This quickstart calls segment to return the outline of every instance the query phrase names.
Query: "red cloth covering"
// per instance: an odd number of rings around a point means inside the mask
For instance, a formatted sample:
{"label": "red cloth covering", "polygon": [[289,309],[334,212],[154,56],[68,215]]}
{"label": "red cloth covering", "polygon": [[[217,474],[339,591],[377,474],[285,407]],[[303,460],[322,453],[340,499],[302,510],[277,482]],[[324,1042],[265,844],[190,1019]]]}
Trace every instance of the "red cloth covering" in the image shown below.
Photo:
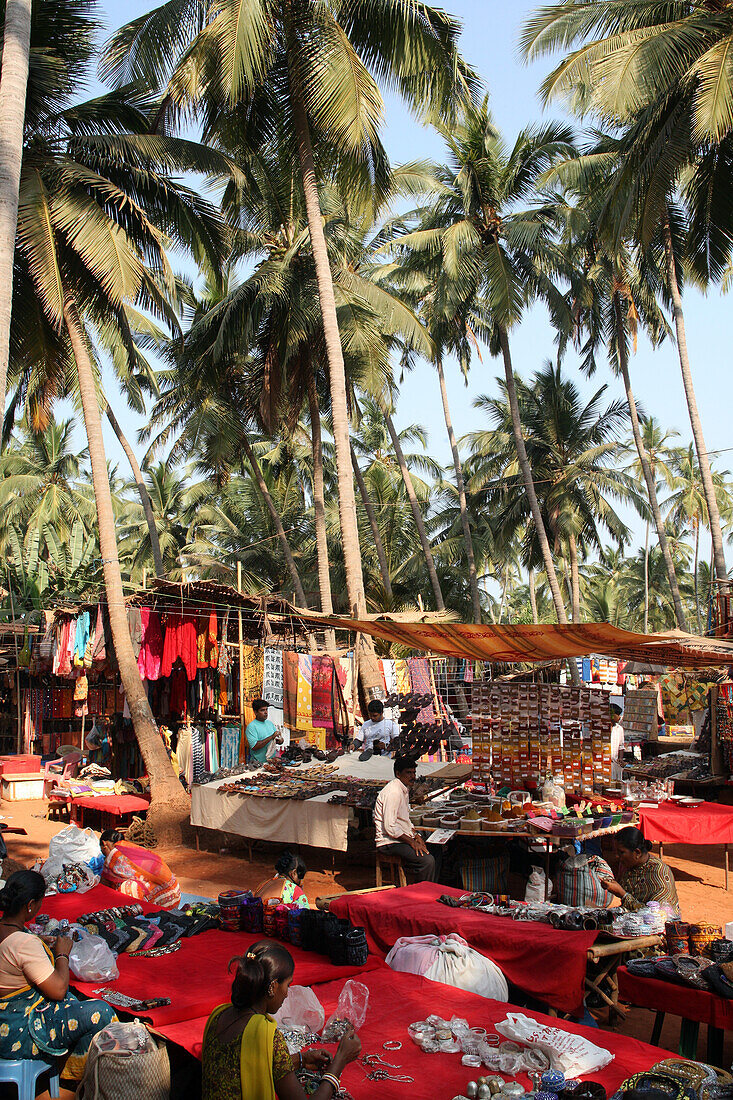
{"label": "red cloth covering", "polygon": [[509,980],[523,991],[557,1009],[575,1015],[582,1015],[587,952],[597,938],[597,932],[570,932],[555,930],[551,926],[535,922],[522,922],[469,910],[451,908],[436,901],[443,894],[459,897],[463,892],[432,883],[423,882],[411,886],[375,893],[342,897],[331,901],[330,911],[365,928],[370,949],[384,957],[400,936],[458,933],[474,948],[494,961]]}
{"label": "red cloth covering", "polygon": [[[72,986],[85,996],[92,997],[95,989],[105,985],[142,1000],[158,997],[169,997],[172,1004],[144,1014],[156,1026],[207,1017],[215,1006],[230,1000],[232,977],[228,972],[228,964],[233,957],[243,955],[250,946],[264,937],[260,934],[226,932],[215,930],[181,940],[181,950],[159,957],[135,957],[125,954],[118,956],[119,977],[116,981],[84,983],[72,979]],[[365,967],[334,967],[327,957],[285,944],[295,960],[295,983],[308,986],[358,975],[382,965],[378,959],[371,957]],[[122,894],[104,887],[97,887],[81,895],[60,895],[46,899],[43,910],[54,917],[74,920],[81,914],[130,903]],[[161,911],[157,906],[141,903],[145,913]]]}
{"label": "red cloth covering", "polygon": [[135,795],[111,795],[95,796],[83,796],[73,799],[72,806],[95,810],[116,816],[123,816],[127,814],[147,811],[150,806],[150,801]]}
{"label": "red cloth covering", "polygon": [[27,774],[40,772],[41,768],[41,756],[29,754],[0,755],[0,777],[4,774]]}
{"label": "red cloth covering", "polygon": [[733,1002],[715,994],[659,979],[643,977],[631,974],[626,967],[620,967],[617,972],[619,985],[619,999],[639,1007],[680,1016],[726,1030],[733,1030]]}
{"label": "red cloth covering", "polygon": [[[415,1077],[415,1085],[384,1080],[377,1083],[368,1080],[362,1067],[356,1064],[347,1067],[342,1078],[344,1086],[356,1100],[403,1100],[406,1096],[446,1098],[462,1093],[468,1080],[484,1071],[470,1069],[462,1065],[460,1054],[426,1054],[414,1045],[407,1032],[408,1024],[435,1013],[449,1019],[454,1015],[467,1019],[470,1025],[485,1027],[490,1034],[494,1024],[506,1018],[507,1012],[524,1010],[410,974],[379,970],[358,978],[369,988],[369,1003],[365,1023],[360,1032],[363,1054],[378,1054],[384,1060],[400,1067],[390,1072]],[[526,1014],[542,1023],[586,1036],[590,1041],[614,1054],[614,1060],[603,1070],[588,1076],[603,1085],[610,1096],[623,1080],[672,1055],[630,1037],[577,1025],[526,1009]],[[159,1028],[164,1035],[200,1058],[205,1018]],[[336,1007],[343,979],[315,987],[314,991],[324,1007],[327,1018]],[[388,1038],[402,1042],[400,1051],[385,1052],[382,1045]],[[525,1074],[516,1079],[530,1091],[531,1085]]]}
{"label": "red cloth covering", "polygon": [[664,801],[658,808],[639,808],[640,825],[646,839],[655,842],[697,845],[733,844],[733,806],[705,802],[698,806],[686,806]]}

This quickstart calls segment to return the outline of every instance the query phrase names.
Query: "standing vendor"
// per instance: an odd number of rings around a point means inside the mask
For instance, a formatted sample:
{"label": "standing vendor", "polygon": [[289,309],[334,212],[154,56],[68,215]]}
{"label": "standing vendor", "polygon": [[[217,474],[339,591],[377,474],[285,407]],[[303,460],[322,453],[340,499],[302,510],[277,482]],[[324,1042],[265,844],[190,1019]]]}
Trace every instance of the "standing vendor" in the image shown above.
{"label": "standing vendor", "polygon": [[252,703],[255,717],[246,727],[245,734],[250,753],[255,762],[263,764],[269,758],[274,755],[276,744],[283,744],[283,739],[274,723],[268,719],[268,709],[269,705],[265,700],[257,699]]}
{"label": "standing vendor", "polygon": [[396,748],[400,733],[398,724],[393,720],[384,718],[384,706],[380,700],[372,700],[368,706],[369,720],[363,723],[360,733],[363,752],[360,757],[361,760],[368,760],[376,752],[379,756],[382,752]]}
{"label": "standing vendor", "polygon": [[378,852],[398,856],[417,881],[436,881],[436,862],[422,838],[416,834],[409,816],[409,792],[416,779],[416,762],[414,758],[397,753],[394,762],[395,779],[384,787],[377,798],[374,811],[375,837]]}

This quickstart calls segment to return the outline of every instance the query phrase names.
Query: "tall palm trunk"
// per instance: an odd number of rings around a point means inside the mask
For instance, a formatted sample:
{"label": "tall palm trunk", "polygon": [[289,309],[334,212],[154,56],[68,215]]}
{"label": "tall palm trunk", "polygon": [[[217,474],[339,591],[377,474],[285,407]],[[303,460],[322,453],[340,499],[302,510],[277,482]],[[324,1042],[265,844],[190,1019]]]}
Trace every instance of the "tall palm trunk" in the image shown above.
{"label": "tall palm trunk", "polygon": [[75,304],[67,298],[63,313],[77,368],[78,382],[88,443],[97,514],[99,540],[112,637],[121,680],[138,744],[151,782],[152,796],[150,817],[159,839],[180,840],[180,828],[189,811],[188,800],[174,772],[158,730],[140,675],[130,636],[125,605],[115,532],[115,522],[102,433],[101,420],[94,375],[83,328]]}
{"label": "tall palm trunk", "polygon": [[503,579],[499,609],[498,618],[498,624],[501,625],[503,619],[504,609],[506,599],[508,583],[508,568],[505,564],[503,575]]}
{"label": "tall palm trunk", "polygon": [[4,414],[6,395],[12,303],[14,257],[23,149],[25,110],[29,65],[32,0],[7,0],[5,8],[4,35],[0,76],[0,116],[2,128],[0,136],[0,415]]}
{"label": "tall palm trunk", "polygon": [[718,580],[726,592],[728,580],[718,506],[709,459],[696,400],[690,365],[681,295],[677,278],[674,250],[668,213],[662,223],[668,284],[672,301],[678,352],[685,394],[709,517],[709,525],[714,553],[715,569]]}
{"label": "tall palm trunk", "polygon": [[466,499],[465,486],[459,452],[453,428],[441,355],[436,358],[436,367],[438,374],[445,421],[453,458],[467,561],[469,581],[473,610],[474,622],[478,623],[482,622],[482,615],[477,572]]}
{"label": "tall palm trunk", "polygon": [[501,327],[499,331],[515,445],[519,464],[542,556],[543,562],[555,608],[558,623],[567,624],[568,620],[536,492],[531,469],[522,433],[522,428],[511,357],[508,334],[505,328]]}
{"label": "tall palm trunk", "polygon": [[[295,82],[291,80],[291,98],[308,224],[314,261],[327,356],[338,483],[340,525],[350,611],[359,618],[366,614],[366,603],[357,520],[353,473],[350,452],[350,438],[345,369],[337,317],[334,291],[323,226],[309,125],[303,101]],[[383,682],[372,639],[368,635],[358,634],[360,676],[367,700],[384,695]],[[292,75],[298,62],[291,54],[295,47],[291,41],[288,51],[288,66]]]}
{"label": "tall palm trunk", "polygon": [[649,522],[647,521],[645,525],[644,567],[644,634],[648,633],[649,607]]}
{"label": "tall palm trunk", "polygon": [[574,534],[570,534],[569,539],[569,551],[571,575],[571,591],[572,621],[576,624],[580,622],[580,594],[579,571],[577,545],[576,539]]}
{"label": "tall palm trunk", "polygon": [[[321,610],[324,614],[333,615],[333,604],[330,579],[330,569],[326,526],[322,438],[320,408],[315,378],[311,364],[308,368],[307,385],[311,425],[311,434],[313,465],[313,487],[317,564]],[[326,644],[329,649],[335,650],[336,646],[335,630],[331,629],[325,632]]]}
{"label": "tall palm trunk", "polygon": [[368,493],[367,487],[352,443],[350,445],[352,464],[354,473],[370,527],[378,559],[385,596],[388,606],[391,610],[394,603],[394,597],[387,558],[378,524],[375,510]]}
{"label": "tall palm trunk", "polygon": [[539,623],[538,611],[536,595],[536,590],[534,570],[529,568],[528,573],[528,583],[530,604],[532,616],[533,624],[538,625]]}
{"label": "tall palm trunk", "polygon": [[422,550],[435,599],[437,609],[441,611],[445,610],[445,604],[424,521],[409,469],[406,462],[399,438],[390,414],[384,409],[385,420],[399,466],[418,532]]}
{"label": "tall palm trunk", "polygon": [[153,507],[144,479],[141,469],[131,445],[124,434],[109,404],[107,404],[106,411],[107,418],[130,463],[149,532],[156,576],[160,578],[164,577],[164,567]]}
{"label": "tall palm trunk", "polygon": [[699,558],[699,547],[700,523],[697,519],[695,522],[695,539],[694,562],[694,593],[697,629],[699,635],[702,633],[699,602],[699,580],[698,576]]}
{"label": "tall palm trunk", "polygon": [[644,443],[634,394],[631,385],[628,363],[628,351],[620,297],[617,293],[614,297],[614,308],[619,365],[630,415],[633,436],[643,473],[658,539],[673,600],[676,621],[679,629],[686,631],[687,626],[674,565],[657,496],[655,479]]}
{"label": "tall palm trunk", "polygon": [[245,434],[243,432],[242,441],[246,455],[260,492],[273,521],[281,548],[283,552],[290,575],[296,600],[299,606],[306,608],[307,602],[297,569],[279,513],[273,501],[254,451]]}

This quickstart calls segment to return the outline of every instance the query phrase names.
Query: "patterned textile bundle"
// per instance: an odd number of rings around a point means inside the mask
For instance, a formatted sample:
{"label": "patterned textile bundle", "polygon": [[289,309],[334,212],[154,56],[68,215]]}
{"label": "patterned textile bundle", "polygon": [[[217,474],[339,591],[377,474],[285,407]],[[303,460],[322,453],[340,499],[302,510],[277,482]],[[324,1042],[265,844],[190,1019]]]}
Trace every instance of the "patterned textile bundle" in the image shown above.
{"label": "patterned textile bundle", "polygon": [[669,955],[690,954],[689,938],[690,928],[689,924],[681,921],[668,921],[665,926],[665,933],[667,945],[667,950]]}

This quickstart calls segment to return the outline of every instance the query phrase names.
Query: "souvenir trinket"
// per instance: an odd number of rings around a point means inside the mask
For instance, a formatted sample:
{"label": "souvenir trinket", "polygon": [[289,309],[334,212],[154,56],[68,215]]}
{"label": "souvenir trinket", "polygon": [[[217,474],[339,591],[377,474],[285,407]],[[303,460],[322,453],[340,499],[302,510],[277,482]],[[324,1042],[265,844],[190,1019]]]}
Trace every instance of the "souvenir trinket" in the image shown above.
{"label": "souvenir trinket", "polygon": [[469,1081],[466,1087],[466,1096],[471,1100],[476,1100],[478,1093],[478,1085],[476,1081]]}
{"label": "souvenir trinket", "polygon": [[544,1091],[552,1093],[558,1093],[565,1085],[565,1077],[563,1073],[559,1071],[549,1070],[542,1074],[541,1084]]}

